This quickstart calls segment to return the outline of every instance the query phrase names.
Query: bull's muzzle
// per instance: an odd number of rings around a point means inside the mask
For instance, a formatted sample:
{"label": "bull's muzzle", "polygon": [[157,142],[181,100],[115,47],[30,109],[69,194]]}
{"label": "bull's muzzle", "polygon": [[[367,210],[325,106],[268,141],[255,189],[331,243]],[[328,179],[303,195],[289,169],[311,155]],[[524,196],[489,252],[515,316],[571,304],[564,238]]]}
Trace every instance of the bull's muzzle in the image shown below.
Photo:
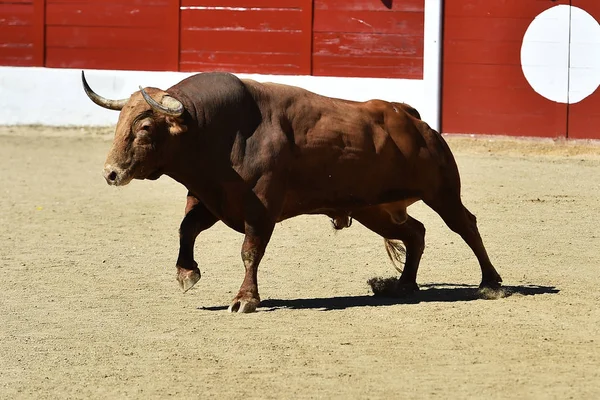
{"label": "bull's muzzle", "polygon": [[123,171],[110,165],[106,165],[103,171],[103,175],[106,181],[109,185],[113,185],[117,186],[121,183],[123,176]]}

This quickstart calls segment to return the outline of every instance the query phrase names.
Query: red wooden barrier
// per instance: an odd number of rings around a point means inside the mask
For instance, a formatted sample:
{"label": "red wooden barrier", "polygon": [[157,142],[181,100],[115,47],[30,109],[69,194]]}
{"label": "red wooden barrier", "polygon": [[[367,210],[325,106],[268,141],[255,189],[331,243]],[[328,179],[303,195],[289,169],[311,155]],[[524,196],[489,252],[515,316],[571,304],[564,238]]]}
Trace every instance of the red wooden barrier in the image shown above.
{"label": "red wooden barrier", "polygon": [[43,40],[40,44],[40,27],[43,35],[43,19],[41,25],[38,20],[39,12],[39,4],[43,5],[43,1],[36,0],[36,4],[31,0],[0,0],[0,38],[2,38],[0,45],[0,65],[19,66],[43,66],[43,57],[40,58],[39,48],[43,49]]}
{"label": "red wooden barrier", "polygon": [[520,0],[504,0],[500,2],[485,0],[445,1],[444,17],[442,116],[442,131],[449,133],[477,133],[534,136],[567,136],[567,105],[548,100],[536,93],[528,83],[523,73],[520,60],[520,53],[523,37],[529,25],[537,14],[557,4],[569,4],[568,0],[551,1],[547,0],[524,1]]}
{"label": "red wooden barrier", "polygon": [[179,0],[46,0],[46,66],[52,67],[144,70],[178,70],[178,28]]}
{"label": "red wooden barrier", "polygon": [[226,1],[212,0],[181,0],[181,24],[180,71],[222,70],[253,73],[294,74],[311,74],[310,48],[312,0],[230,0]]}
{"label": "red wooden barrier", "polygon": [[400,78],[423,79],[424,0],[403,0],[399,1],[379,0],[314,0],[313,73],[317,75]]}
{"label": "red wooden barrier", "polygon": [[[600,139],[600,88],[597,88],[594,94],[582,100],[581,102],[569,105],[568,120],[568,138],[579,138]],[[597,0],[571,0],[572,5],[583,9],[598,21],[600,21],[600,2]],[[598,70],[590,70],[588,74],[598,74]]]}

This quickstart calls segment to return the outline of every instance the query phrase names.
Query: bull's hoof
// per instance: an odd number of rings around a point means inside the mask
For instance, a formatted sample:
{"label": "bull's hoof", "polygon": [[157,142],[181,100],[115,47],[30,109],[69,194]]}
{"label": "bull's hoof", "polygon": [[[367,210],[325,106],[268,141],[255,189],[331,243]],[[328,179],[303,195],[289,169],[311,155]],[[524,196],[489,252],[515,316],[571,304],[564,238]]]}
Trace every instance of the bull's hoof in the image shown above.
{"label": "bull's hoof", "polygon": [[401,295],[409,295],[417,292],[421,290],[420,289],[416,282],[411,282],[413,283],[399,283],[397,288],[397,292]]}
{"label": "bull's hoof", "polygon": [[498,275],[498,278],[494,279],[486,280],[482,280],[482,281],[479,286],[480,289],[497,289],[501,287],[501,284],[502,280]]}
{"label": "bull's hoof", "polygon": [[480,299],[490,300],[494,300],[502,298],[507,297],[511,294],[510,291],[500,286],[494,288],[488,287],[480,287],[477,292],[477,297]]}
{"label": "bull's hoof", "polygon": [[190,289],[200,280],[201,276],[200,270],[198,268],[192,269],[185,269],[178,266],[177,269],[177,274],[176,278],[178,282],[180,287],[184,293]]}
{"label": "bull's hoof", "polygon": [[246,296],[245,297],[241,297],[237,296],[232,302],[228,309],[229,313],[250,313],[255,312],[260,302],[260,299]]}
{"label": "bull's hoof", "polygon": [[370,278],[367,283],[370,285],[375,296],[388,297],[405,297],[419,291],[419,288],[416,282],[401,282],[398,277],[394,277],[390,278]]}
{"label": "bull's hoof", "polygon": [[477,292],[477,295],[480,299],[493,300],[506,297],[510,294],[506,289],[501,286],[501,278],[500,280],[482,281]]}

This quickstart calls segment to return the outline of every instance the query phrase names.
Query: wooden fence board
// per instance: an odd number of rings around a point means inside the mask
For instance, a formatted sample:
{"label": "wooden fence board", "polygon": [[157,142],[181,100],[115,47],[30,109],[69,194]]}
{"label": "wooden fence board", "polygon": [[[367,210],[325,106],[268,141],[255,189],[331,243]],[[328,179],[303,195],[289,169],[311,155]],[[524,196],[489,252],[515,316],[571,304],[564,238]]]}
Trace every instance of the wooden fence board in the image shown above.
{"label": "wooden fence board", "polygon": [[47,0],[45,37],[46,49],[46,66],[53,67],[101,68],[141,70],[170,70],[177,71],[179,67],[179,0],[151,0],[142,2],[137,0],[109,0],[101,2],[86,0]]}
{"label": "wooden fence board", "polygon": [[39,65],[36,58],[36,29],[34,25],[35,19],[35,10],[33,0],[0,0],[0,65],[17,66]]}
{"label": "wooden fence board", "polygon": [[234,72],[253,72],[295,74],[310,74],[310,56],[312,17],[312,0],[298,0],[282,2],[273,0],[234,0],[225,2],[213,0],[203,1],[182,0],[180,34],[180,69],[186,71],[227,70]]}
{"label": "wooden fence board", "polygon": [[410,79],[423,79],[424,27],[424,0],[393,1],[371,0],[314,0],[314,19],[312,53],[313,73],[317,75],[334,76],[341,74],[344,76],[401,78]]}

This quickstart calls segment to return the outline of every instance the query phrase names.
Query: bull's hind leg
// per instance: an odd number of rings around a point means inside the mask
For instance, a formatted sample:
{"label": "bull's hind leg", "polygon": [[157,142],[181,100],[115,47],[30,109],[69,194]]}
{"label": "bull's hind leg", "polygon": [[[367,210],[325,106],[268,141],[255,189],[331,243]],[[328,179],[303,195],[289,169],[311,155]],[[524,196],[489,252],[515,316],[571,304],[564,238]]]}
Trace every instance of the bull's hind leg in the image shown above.
{"label": "bull's hind leg", "polygon": [[486,287],[495,288],[499,287],[502,280],[500,276],[492,264],[483,243],[477,227],[476,217],[467,210],[462,203],[459,193],[455,190],[445,190],[442,194],[431,199],[424,199],[425,203],[440,215],[449,228],[460,235],[472,250],[476,256],[479,262],[482,274],[481,287]]}
{"label": "bull's hind leg", "polygon": [[198,282],[201,276],[197,263],[194,259],[194,247],[195,241],[200,232],[209,228],[216,223],[217,219],[196,197],[188,192],[185,212],[186,214],[180,226],[180,244],[179,253],[177,261],[177,280],[181,288],[184,292],[188,290]]}
{"label": "bull's hind leg", "polygon": [[424,249],[425,228],[421,222],[406,214],[406,208],[402,207],[396,210],[392,210],[378,207],[355,213],[354,218],[371,230],[388,240],[401,240],[404,244],[406,248],[406,261],[399,282],[398,290],[403,293],[409,293],[419,289],[416,280],[419,265]]}

